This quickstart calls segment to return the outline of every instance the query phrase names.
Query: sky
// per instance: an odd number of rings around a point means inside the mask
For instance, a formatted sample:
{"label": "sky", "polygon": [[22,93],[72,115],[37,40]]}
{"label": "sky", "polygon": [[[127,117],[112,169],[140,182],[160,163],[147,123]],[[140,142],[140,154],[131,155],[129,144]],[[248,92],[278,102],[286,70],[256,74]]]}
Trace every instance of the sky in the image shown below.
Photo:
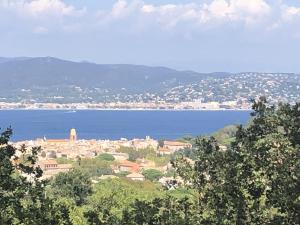
{"label": "sky", "polygon": [[300,0],[0,0],[0,57],[39,56],[49,56],[76,61],[88,61],[103,64],[138,64],[154,66],[165,66],[180,70],[194,70],[200,72],[246,72],[250,71],[265,72],[300,72]]}

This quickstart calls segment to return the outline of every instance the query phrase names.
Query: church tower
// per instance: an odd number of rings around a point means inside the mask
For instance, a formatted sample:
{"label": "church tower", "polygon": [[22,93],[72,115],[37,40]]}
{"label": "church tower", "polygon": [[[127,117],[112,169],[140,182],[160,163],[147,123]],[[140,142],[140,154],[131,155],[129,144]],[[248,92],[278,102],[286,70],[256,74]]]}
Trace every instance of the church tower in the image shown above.
{"label": "church tower", "polygon": [[70,131],[70,141],[73,142],[77,141],[77,136],[76,129],[72,128]]}

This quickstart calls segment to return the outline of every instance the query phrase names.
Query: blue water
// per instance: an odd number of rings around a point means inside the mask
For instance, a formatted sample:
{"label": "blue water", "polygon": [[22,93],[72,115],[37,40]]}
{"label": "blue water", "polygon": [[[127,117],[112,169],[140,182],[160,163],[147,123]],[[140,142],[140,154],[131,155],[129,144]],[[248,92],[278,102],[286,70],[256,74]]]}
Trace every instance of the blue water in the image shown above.
{"label": "blue water", "polygon": [[76,128],[78,135],[80,139],[119,139],[123,137],[128,139],[137,138],[143,138],[148,135],[156,139],[174,139],[188,135],[197,136],[211,133],[227,125],[234,124],[245,124],[249,119],[249,112],[245,111],[101,111],[85,110],[73,112],[57,110],[10,110],[6,111],[0,111],[0,126],[2,130],[10,125],[13,129],[14,133],[12,140],[32,140],[45,136],[48,138],[68,138],[70,128]]}

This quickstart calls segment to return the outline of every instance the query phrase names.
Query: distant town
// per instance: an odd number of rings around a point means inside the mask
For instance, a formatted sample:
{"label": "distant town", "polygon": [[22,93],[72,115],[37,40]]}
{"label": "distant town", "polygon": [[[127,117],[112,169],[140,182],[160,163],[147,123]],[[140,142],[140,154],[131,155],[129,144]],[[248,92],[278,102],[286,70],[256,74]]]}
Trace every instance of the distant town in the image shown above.
{"label": "distant town", "polygon": [[[145,137],[144,139],[138,139],[128,140],[124,138],[117,140],[81,140],[77,139],[77,132],[73,127],[70,131],[69,139],[48,139],[45,137],[34,140],[30,140],[13,143],[15,147],[20,148],[25,145],[29,149],[40,145],[41,149],[39,156],[38,164],[44,172],[43,175],[43,179],[49,178],[61,172],[66,172],[70,170],[76,165],[80,165],[80,163],[86,159],[100,158],[104,156],[104,161],[111,162],[101,166],[97,168],[105,171],[100,173],[98,179],[112,178],[116,175],[124,172],[128,179],[137,180],[143,180],[145,179],[141,172],[148,169],[154,169],[166,174],[171,168],[170,161],[171,157],[170,156],[183,149],[192,149],[192,144],[188,142],[168,140],[162,141],[155,140],[149,137]],[[160,181],[165,182],[166,177]],[[20,151],[20,158],[23,154]]]}
{"label": "distant town", "polygon": [[192,102],[169,103],[165,102],[122,102],[100,103],[43,103],[14,103],[0,102],[0,110],[22,109],[35,110],[39,109],[56,110],[113,110],[248,110],[251,108],[251,104],[246,101],[239,101],[215,102],[210,102],[204,103],[200,101],[194,101]]}

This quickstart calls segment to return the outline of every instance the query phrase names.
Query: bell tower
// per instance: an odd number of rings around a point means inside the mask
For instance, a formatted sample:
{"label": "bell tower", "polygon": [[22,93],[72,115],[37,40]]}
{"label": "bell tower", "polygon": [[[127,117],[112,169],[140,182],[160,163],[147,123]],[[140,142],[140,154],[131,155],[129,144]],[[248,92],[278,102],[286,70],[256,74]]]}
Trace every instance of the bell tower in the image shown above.
{"label": "bell tower", "polygon": [[76,129],[72,128],[70,131],[70,141],[72,142],[76,142],[77,140],[77,136]]}

